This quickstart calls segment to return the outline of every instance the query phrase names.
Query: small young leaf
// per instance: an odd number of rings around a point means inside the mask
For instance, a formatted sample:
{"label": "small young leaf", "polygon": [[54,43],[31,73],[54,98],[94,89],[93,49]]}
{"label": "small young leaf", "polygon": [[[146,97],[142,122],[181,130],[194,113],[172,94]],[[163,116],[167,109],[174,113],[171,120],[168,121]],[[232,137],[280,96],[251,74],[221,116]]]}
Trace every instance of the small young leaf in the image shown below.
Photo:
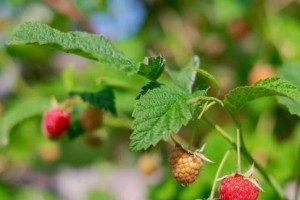
{"label": "small young leaf", "polygon": [[[135,107],[133,112],[133,116],[135,119],[132,126],[134,131],[131,136],[131,141],[130,146],[131,150],[136,151],[146,149],[152,145],[156,145],[161,139],[165,139],[169,137],[172,133],[178,132],[182,125],[186,125],[192,117],[194,111],[196,107],[194,104],[189,104],[188,100],[193,97],[193,96],[186,91],[179,87],[174,85],[164,85],[149,91],[144,95],[140,98]],[[198,91],[196,95],[201,95]]]}
{"label": "small young leaf", "polygon": [[200,60],[198,56],[194,56],[192,61],[189,63],[187,67],[183,68],[175,78],[176,84],[188,91],[190,92],[188,93],[192,93],[192,89],[195,81],[196,80],[196,76],[197,74],[195,69],[198,69],[200,66]]}
{"label": "small young leaf", "polygon": [[153,81],[154,81],[160,76],[164,69],[166,63],[165,59],[161,56],[156,56],[158,57],[146,57],[143,63],[140,64],[139,71],[138,73],[143,76],[144,76]]}
{"label": "small young leaf", "polygon": [[105,88],[105,89],[95,92],[72,92],[71,91],[70,96],[74,96],[77,95],[81,97],[83,101],[87,102],[97,107],[108,111],[114,114],[116,114],[115,101],[115,97],[112,89],[110,88]]}
{"label": "small young leaf", "polygon": [[[287,97],[294,105],[289,107],[288,102],[281,102],[289,108],[292,113],[295,105],[300,105],[300,89],[296,86],[286,81],[279,78],[269,78],[260,81],[253,85],[254,86],[249,86],[239,87],[232,90],[225,96],[224,103],[229,110],[233,112],[238,110],[248,102],[255,99],[262,97],[273,96],[280,96]],[[296,111],[294,114],[298,114]]]}
{"label": "small young leaf", "polygon": [[3,118],[2,118],[0,126],[0,138],[1,144],[5,145],[8,144],[9,140],[9,135],[14,127],[19,124],[23,122],[25,120],[35,116],[42,115],[42,114],[50,104],[49,100],[48,99],[40,98],[33,98],[35,99],[24,100],[26,101],[21,101],[14,106],[14,107],[7,111],[7,112]]}
{"label": "small young leaf", "polygon": [[68,52],[92,59],[97,60],[105,64],[107,64],[124,71],[130,74],[138,72],[138,67],[137,63],[127,57],[113,46],[110,41],[103,36],[90,34],[83,32],[72,32],[64,33],[52,28],[47,25],[36,22],[26,22],[18,27],[14,32],[8,43],[10,45],[31,44],[35,44],[55,48],[63,51]]}
{"label": "small young leaf", "polygon": [[136,98],[137,100],[141,98],[141,96],[145,95],[147,92],[153,89],[160,87],[162,84],[161,84],[157,82],[149,82],[149,83],[143,86],[141,91],[140,93]]}

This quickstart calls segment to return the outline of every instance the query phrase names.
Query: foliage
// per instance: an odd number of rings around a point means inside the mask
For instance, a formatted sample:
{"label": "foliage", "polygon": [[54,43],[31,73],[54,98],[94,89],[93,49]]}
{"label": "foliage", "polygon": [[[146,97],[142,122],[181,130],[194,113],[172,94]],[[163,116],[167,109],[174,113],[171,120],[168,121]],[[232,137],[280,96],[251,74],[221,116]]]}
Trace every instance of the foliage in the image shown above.
{"label": "foliage", "polygon": [[225,105],[229,110],[233,112],[239,109],[249,101],[262,97],[273,96],[282,96],[287,97],[292,101],[286,102],[280,102],[287,106],[292,114],[296,114],[300,117],[300,113],[297,113],[298,108],[300,103],[300,91],[298,87],[290,83],[279,78],[268,78],[270,79],[263,80],[258,82],[252,86],[239,87],[229,92],[225,97],[224,101]]}
{"label": "foliage", "polygon": [[[132,173],[126,171],[126,177],[118,174],[120,169],[140,163],[138,150],[146,154],[155,153],[159,155],[158,172],[145,179],[145,183],[150,179],[151,185],[147,195],[151,199],[193,199],[214,197],[212,189],[220,183],[213,180],[234,171],[241,172],[254,163],[256,170],[255,174],[265,192],[260,194],[259,199],[287,199],[288,194],[282,190],[295,180],[300,180],[298,167],[300,156],[299,146],[300,86],[299,78],[300,71],[298,58],[300,54],[298,45],[300,25],[296,22],[299,5],[294,1],[279,3],[241,1],[183,2],[177,1],[147,2],[148,16],[138,34],[119,42],[111,35],[107,35],[89,22],[91,18],[95,19],[99,8],[85,1],[71,2],[67,5],[74,9],[62,11],[61,6],[55,7],[55,2],[38,2],[44,10],[36,12],[35,0],[18,2],[13,9],[16,17],[22,19],[24,12],[40,15],[40,22],[26,22],[16,27],[15,23],[0,23],[0,42],[5,41],[6,45],[0,49],[0,96],[0,137],[2,144],[10,144],[0,149],[0,172],[1,178],[0,199],[8,199],[35,198],[34,193],[40,193],[36,189],[26,188],[18,178],[22,174],[30,180],[26,175],[40,172],[49,180],[48,173],[50,169],[53,180],[60,168],[75,167],[84,170],[93,166],[102,171],[117,172],[119,182],[114,182],[108,188],[112,188]],[[213,160],[214,164],[204,163],[199,179],[188,187],[183,187],[175,182],[166,169],[170,145],[175,143],[191,151],[206,143],[205,156]],[[41,132],[41,116],[49,106],[49,99],[53,96],[57,97],[60,106],[72,109],[72,123],[65,136],[56,141],[48,141]],[[81,113],[90,105],[100,108],[103,115],[97,122],[101,125],[92,130],[85,130],[81,124]],[[102,188],[100,193],[92,193],[85,198],[91,199],[116,197]],[[224,166],[219,166],[225,151],[234,148],[238,154],[231,152]],[[121,25],[131,29],[131,24],[125,21],[131,17],[119,13],[124,21]],[[60,51],[92,60],[81,60],[77,57],[68,57]],[[0,10],[10,10],[5,3],[1,2]],[[2,40],[2,26],[9,27]],[[45,17],[49,11],[54,14],[52,19]],[[19,168],[33,171],[18,173]],[[45,198],[60,199],[54,196],[46,194]],[[146,56],[150,53],[154,51],[157,56]],[[8,85],[6,77],[12,77]],[[201,55],[201,66],[199,57],[193,55]],[[244,112],[238,112],[242,107]]]}
{"label": "foliage", "polygon": [[195,94],[190,94],[186,91],[176,86],[171,85],[169,86],[162,86],[158,88],[153,89],[149,91],[139,99],[135,107],[133,112],[133,116],[135,119],[132,126],[134,130],[131,137],[131,149],[135,151],[146,149],[151,145],[155,145],[162,139],[166,139],[173,133],[178,132],[182,125],[186,125],[192,118],[193,114],[196,110],[196,106],[188,102],[189,99],[196,95],[199,96],[205,95],[205,91],[198,92]]}
{"label": "foliage", "polygon": [[82,32],[75,32],[63,33],[44,24],[33,22],[28,22],[19,26],[14,32],[8,43],[10,45],[15,45],[28,44],[45,46],[55,48],[70,53],[76,54],[88,58],[96,60],[130,74],[138,73],[154,81],[161,73],[164,67],[164,59],[158,56],[158,57],[147,58],[145,62],[139,64],[126,56],[115,48],[108,39],[103,36],[89,34]]}
{"label": "foliage", "polygon": [[97,107],[101,109],[103,109],[110,112],[114,114],[116,114],[116,109],[114,103],[115,97],[112,89],[110,88],[105,88],[96,92],[89,92],[83,91],[85,92],[70,92],[70,96],[74,96],[77,95],[81,97],[83,101],[88,102],[88,103]]}

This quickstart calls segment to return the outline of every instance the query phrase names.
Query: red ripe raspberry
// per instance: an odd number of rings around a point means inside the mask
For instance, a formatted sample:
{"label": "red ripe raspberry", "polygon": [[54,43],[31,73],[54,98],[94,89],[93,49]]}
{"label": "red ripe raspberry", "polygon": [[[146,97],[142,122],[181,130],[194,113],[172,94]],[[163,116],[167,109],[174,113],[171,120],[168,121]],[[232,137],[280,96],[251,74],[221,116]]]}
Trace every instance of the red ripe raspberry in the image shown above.
{"label": "red ripe raspberry", "polygon": [[[250,181],[251,179],[239,174],[233,174],[235,175],[227,176],[223,179],[219,188],[219,192],[220,198],[222,200],[256,200],[260,192],[260,190],[254,183]],[[255,181],[255,179],[252,180]]]}
{"label": "red ripe raspberry", "polygon": [[189,152],[185,150],[181,147],[180,146],[176,146],[173,150],[170,156],[169,161],[170,166],[172,170],[172,173],[174,177],[179,183],[184,184],[189,184],[195,181],[197,176],[199,173],[203,162],[200,155]]}
{"label": "red ripe raspberry", "polygon": [[51,138],[57,138],[63,134],[69,127],[71,118],[71,112],[68,110],[58,107],[53,107],[55,108],[51,108],[45,112],[43,120],[43,124],[45,132],[46,135]]}

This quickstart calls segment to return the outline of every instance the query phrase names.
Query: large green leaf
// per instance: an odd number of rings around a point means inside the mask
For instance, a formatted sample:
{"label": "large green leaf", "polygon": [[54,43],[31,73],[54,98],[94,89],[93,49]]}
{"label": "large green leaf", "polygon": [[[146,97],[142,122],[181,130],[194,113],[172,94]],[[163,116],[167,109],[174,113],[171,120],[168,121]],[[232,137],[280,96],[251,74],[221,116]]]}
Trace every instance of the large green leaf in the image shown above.
{"label": "large green leaf", "polygon": [[[178,132],[182,125],[186,125],[192,117],[192,115],[195,110],[196,106],[191,104],[187,102],[193,95],[189,94],[189,92],[177,86],[171,85],[164,85],[157,88],[155,88],[149,91],[139,99],[134,109],[133,116],[135,119],[132,126],[134,131],[131,136],[131,141],[130,146],[131,150],[136,151],[146,149],[152,145],[156,145],[161,139],[165,139],[169,137],[172,133]],[[201,91],[196,95],[204,95],[205,91]]]}
{"label": "large green leaf", "polygon": [[12,36],[8,42],[9,45],[30,44],[34,44],[51,47],[67,52],[68,52],[99,61],[103,63],[108,64],[112,66],[120,69],[129,73],[135,73],[138,71],[138,67],[137,63],[127,57],[113,46],[110,41],[103,36],[90,34],[83,32],[72,32],[64,33],[50,27],[48,25],[35,22],[26,22],[18,27],[13,33]]}
{"label": "large green leaf", "polygon": [[281,78],[286,80],[300,87],[300,78],[299,80],[300,72],[300,63],[299,61],[297,62],[289,63],[284,65],[276,71]]}
{"label": "large green leaf", "polygon": [[162,85],[163,85],[163,84],[156,82],[150,82],[148,83],[142,87],[142,88],[139,95],[135,98],[138,99],[142,98],[140,97],[144,95],[149,91],[159,87]]}
{"label": "large green leaf", "polygon": [[52,28],[47,25],[36,22],[27,22],[18,26],[7,43],[9,45],[21,45],[25,44],[38,45],[50,47],[85,57],[91,59],[96,60],[115,68],[123,71],[129,74],[133,74],[137,73],[150,79],[151,80],[155,80],[159,77],[163,70],[165,65],[165,60],[161,56],[146,58],[147,63],[143,62],[139,63],[129,58],[113,46],[111,42],[108,39],[101,35],[96,35],[83,32],[70,32],[64,33]]}
{"label": "large green leaf", "polygon": [[[300,106],[300,89],[296,86],[289,82],[279,78],[269,78],[258,82],[252,86],[237,87],[229,92],[225,97],[224,101],[225,107],[227,107],[230,111],[235,112],[243,106],[248,102],[255,99],[263,97],[272,96],[280,96],[288,98],[290,102],[281,102],[287,106],[292,114],[296,114],[300,116],[298,112],[294,112],[294,106],[296,105]],[[288,106],[291,102],[293,106]]]}
{"label": "large green leaf", "polygon": [[[280,77],[294,84],[299,87],[300,87],[300,81],[299,77],[300,73],[300,62],[293,62],[295,63],[291,63],[283,65],[277,72]],[[280,103],[287,106],[291,114],[295,114],[299,116],[300,116],[300,104],[298,104],[294,101],[286,97],[278,97],[278,99],[279,103]]]}
{"label": "large green leaf", "polygon": [[13,108],[9,109],[5,115],[2,119],[0,125],[0,136],[1,144],[7,144],[9,141],[9,135],[14,127],[19,124],[25,120],[30,118],[34,116],[41,115],[44,111],[49,105],[50,103],[48,99],[40,98],[33,98],[35,99],[31,99],[18,102]]}

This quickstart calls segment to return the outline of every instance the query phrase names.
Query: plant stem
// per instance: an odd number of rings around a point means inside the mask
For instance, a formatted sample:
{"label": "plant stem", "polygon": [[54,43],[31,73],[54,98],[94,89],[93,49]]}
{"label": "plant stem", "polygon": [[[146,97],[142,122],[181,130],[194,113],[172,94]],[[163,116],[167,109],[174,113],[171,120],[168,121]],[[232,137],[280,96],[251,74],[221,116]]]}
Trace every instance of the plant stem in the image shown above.
{"label": "plant stem", "polygon": [[[249,162],[254,164],[256,168],[264,178],[270,185],[277,194],[278,195],[280,199],[285,200],[287,199],[284,192],[277,182],[267,174],[267,173],[254,159],[250,154],[246,148],[244,142],[243,138],[241,133],[240,134],[240,148],[241,152],[243,155]],[[229,134],[218,125],[211,122],[205,117],[204,118],[208,123],[209,124],[219,132],[228,142],[232,144],[235,149],[236,149],[237,145]],[[234,119],[238,126],[238,129],[241,131],[239,123]]]}
{"label": "plant stem", "polygon": [[214,97],[208,96],[199,96],[188,100],[188,103],[195,103],[201,100],[202,101],[213,101],[217,103],[223,107],[224,107],[224,103],[219,99]]}
{"label": "plant stem", "polygon": [[241,165],[240,150],[240,131],[238,127],[236,135],[236,141],[237,145],[236,143],[237,158],[237,173],[240,174],[241,172]]}
{"label": "plant stem", "polygon": [[216,186],[220,173],[224,165],[224,164],[228,157],[230,152],[230,150],[227,150],[223,157],[221,162],[217,170],[214,180],[211,192],[209,197],[208,200],[213,200]]}
{"label": "plant stem", "polygon": [[188,149],[190,149],[193,145],[194,140],[196,131],[196,127],[194,127],[192,131],[192,135],[189,143]]}
{"label": "plant stem", "polygon": [[223,137],[233,145],[235,145],[234,139],[224,130],[218,125],[213,123],[205,116],[203,117],[205,120],[205,121],[218,131]]}
{"label": "plant stem", "polygon": [[300,143],[299,145],[298,153],[296,163],[297,167],[296,165],[296,171],[295,175],[296,179],[295,189],[295,193],[294,200],[298,200],[298,197],[300,193],[300,175],[299,166],[298,166],[300,162]]}

